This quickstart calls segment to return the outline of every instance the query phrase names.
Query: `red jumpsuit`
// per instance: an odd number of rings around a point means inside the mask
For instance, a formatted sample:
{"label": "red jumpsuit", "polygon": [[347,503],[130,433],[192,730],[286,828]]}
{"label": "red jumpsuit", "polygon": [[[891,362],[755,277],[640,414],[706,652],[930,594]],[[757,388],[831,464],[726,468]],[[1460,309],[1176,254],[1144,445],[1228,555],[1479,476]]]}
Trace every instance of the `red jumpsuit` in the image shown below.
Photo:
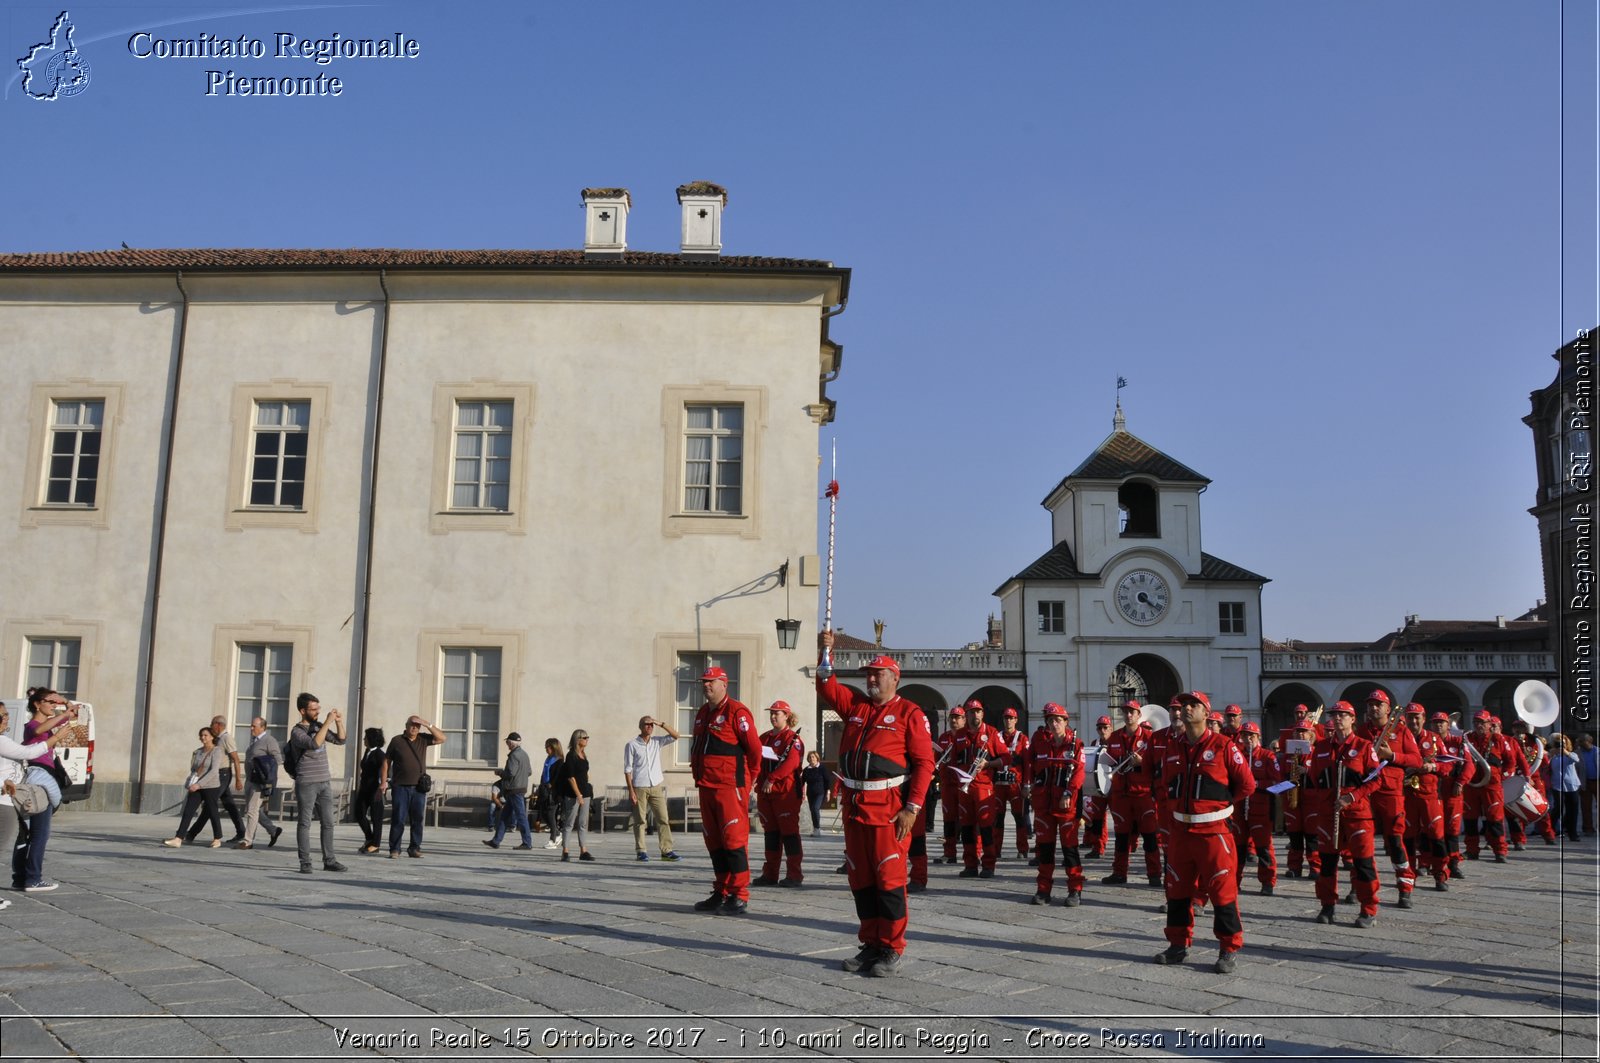
{"label": "red jumpsuit", "polygon": [[748,900],[750,878],[748,852],[750,790],[761,763],[761,747],[755,722],[749,708],[728,696],[719,705],[703,704],[695,716],[692,730],[691,767],[701,802],[702,831],[714,871],[714,889],[724,896]]}
{"label": "red jumpsuit", "polygon": [[[1420,767],[1421,757],[1415,738],[1402,722],[1396,722],[1388,742],[1392,755],[1386,758],[1379,754],[1386,764],[1382,771],[1380,788],[1372,794],[1369,800],[1376,835],[1383,837],[1387,854],[1394,870],[1397,890],[1403,895],[1413,892],[1414,878],[1404,841],[1406,830],[1403,785],[1405,770]],[[1375,743],[1384,728],[1371,722],[1355,730],[1358,736]]]}
{"label": "red jumpsuit", "polygon": [[1068,890],[1073,894],[1081,894],[1084,881],[1078,845],[1076,809],[1085,774],[1081,741],[1069,730],[1058,740],[1047,728],[1041,727],[1028,744],[1030,762],[1029,773],[1034,820],[1035,850],[1038,857],[1037,891],[1048,899],[1052,889],[1056,850],[1059,842]]}
{"label": "red jumpsuit", "polygon": [[[1452,766],[1437,759],[1445,753],[1445,743],[1437,734],[1425,731],[1415,736],[1422,758],[1422,767],[1407,771],[1405,783],[1405,814],[1408,827],[1408,849],[1410,853],[1413,879],[1420,867],[1430,872],[1437,884],[1447,881],[1449,876],[1448,859],[1445,843],[1445,815],[1439,796],[1440,774]],[[1422,855],[1425,850],[1427,855],[1426,861]]]}
{"label": "red jumpsuit", "polygon": [[1441,766],[1439,789],[1444,818],[1445,839],[1450,877],[1459,876],[1464,816],[1464,790],[1477,768],[1465,747],[1464,736],[1454,735],[1439,735],[1446,755],[1457,759]]}
{"label": "red jumpsuit", "polygon": [[[1509,741],[1493,734],[1481,735],[1473,731],[1464,738],[1482,755],[1489,765],[1489,772],[1479,786],[1477,778],[1464,789],[1464,817],[1466,852],[1469,859],[1477,859],[1479,851],[1479,821],[1485,821],[1484,831],[1488,836],[1490,846],[1497,859],[1503,860],[1508,848],[1503,801],[1502,778],[1514,768],[1517,758]],[[1475,770],[1481,771],[1481,766],[1475,764]]]}
{"label": "red jumpsuit", "polygon": [[[1352,882],[1364,916],[1378,913],[1379,882],[1374,863],[1374,827],[1368,797],[1381,786],[1380,761],[1370,742],[1354,734],[1342,742],[1331,735],[1314,745],[1302,795],[1301,807],[1306,814],[1308,831],[1316,837],[1321,859],[1315,894],[1324,907],[1338,903],[1337,877],[1340,851],[1347,851],[1353,860]],[[1342,793],[1350,794],[1354,800],[1339,814],[1338,838],[1334,838],[1335,798]]]}
{"label": "red jumpsuit", "polygon": [[1112,878],[1126,880],[1135,831],[1144,838],[1146,875],[1153,883],[1161,881],[1161,861],[1157,833],[1159,826],[1154,801],[1150,793],[1148,770],[1141,771],[1129,758],[1133,753],[1143,757],[1148,750],[1153,731],[1148,724],[1139,724],[1130,736],[1125,728],[1114,731],[1104,747],[1111,760],[1126,765],[1113,776],[1109,806],[1115,838]]}
{"label": "red jumpsuit", "polygon": [[839,769],[847,874],[860,924],[859,939],[863,944],[904,953],[907,921],[906,887],[911,833],[901,840],[895,837],[894,819],[908,799],[920,807],[932,777],[933,761],[931,732],[921,708],[897,695],[881,707],[847,689],[831,675],[816,680],[818,695],[845,720],[839,747]]}
{"label": "red jumpsuit", "polygon": [[1305,826],[1305,800],[1301,789],[1311,754],[1287,754],[1286,743],[1292,737],[1312,742],[1316,742],[1316,732],[1308,722],[1303,729],[1291,728],[1292,735],[1287,733],[1278,739],[1277,752],[1280,768],[1285,779],[1299,778],[1296,790],[1286,792],[1283,796],[1283,826],[1289,838],[1287,849],[1287,867],[1289,875],[1299,879],[1302,875],[1302,864],[1308,866],[1313,877],[1319,875],[1320,859],[1314,837],[1308,845],[1308,832]]}
{"label": "red jumpsuit", "polygon": [[[942,841],[943,863],[953,864],[957,857],[956,839],[959,827],[959,785],[951,759],[955,754],[951,754],[940,768],[937,782],[943,830]],[[943,758],[954,742],[955,736],[962,732],[952,729],[944,732],[932,746],[936,759]]]}
{"label": "red jumpsuit", "polygon": [[[1548,803],[1548,789],[1544,770],[1534,770],[1533,763],[1540,760],[1540,769],[1548,768],[1548,759],[1537,738],[1525,735],[1511,737],[1523,759],[1524,770],[1520,772]],[[1511,841],[1519,845],[1526,841],[1525,825],[1514,816],[1508,816],[1507,820]],[[1551,817],[1547,815],[1536,821],[1536,825],[1547,844],[1555,844],[1556,838]]]}
{"label": "red jumpsuit", "polygon": [[1167,900],[1166,938],[1171,946],[1187,948],[1192,941],[1194,925],[1193,900],[1197,889],[1202,890],[1214,905],[1213,930],[1224,952],[1237,951],[1244,943],[1237,903],[1238,852],[1230,823],[1237,803],[1253,794],[1256,784],[1241,752],[1229,738],[1209,732],[1192,741],[1185,732],[1170,740],[1162,757],[1160,779],[1171,800],[1172,822],[1164,884]]}
{"label": "red jumpsuit", "polygon": [[970,723],[954,736],[955,751],[949,762],[968,774],[981,756],[985,761],[984,767],[973,775],[963,791],[959,781],[955,788],[959,804],[963,873],[976,871],[981,860],[983,868],[992,874],[998,859],[998,848],[994,834],[994,825],[1000,807],[994,792],[994,772],[1007,764],[1008,754],[997,730],[987,724]]}
{"label": "red jumpsuit", "polygon": [[765,856],[761,877],[767,885],[779,882],[780,852],[785,866],[784,878],[795,883],[803,881],[802,864],[803,853],[800,831],[801,788],[799,772],[805,758],[804,743],[793,729],[773,728],[761,736],[761,746],[774,752],[775,758],[763,755],[757,786],[757,809],[764,833]]}
{"label": "red jumpsuit", "polygon": [[[1168,746],[1180,736],[1183,729],[1180,723],[1170,727],[1152,731],[1148,748],[1145,754],[1142,772],[1156,810],[1158,850],[1164,860],[1170,842],[1172,825],[1172,800],[1162,781],[1162,766]],[[1200,904],[1205,904],[1205,895],[1202,890],[1195,894]]]}
{"label": "red jumpsuit", "polygon": [[996,852],[1004,848],[1005,810],[1009,806],[1016,835],[1016,849],[1020,857],[1028,857],[1028,837],[1031,832],[1028,816],[1029,779],[1028,774],[1030,739],[1019,730],[1008,732],[1001,730],[999,738],[1007,750],[1009,769],[1014,774],[1015,782],[996,782],[994,794],[999,808],[994,831]]}
{"label": "red jumpsuit", "polygon": [[[1253,754],[1246,754],[1255,786],[1255,794],[1246,798],[1236,811],[1235,827],[1240,838],[1249,840],[1257,857],[1256,878],[1263,887],[1275,887],[1277,880],[1277,866],[1274,848],[1272,796],[1266,789],[1283,780],[1276,757],[1272,750],[1264,746],[1258,746]],[[1241,860],[1237,880],[1242,881],[1244,868]],[[1247,851],[1241,839],[1240,852]]]}

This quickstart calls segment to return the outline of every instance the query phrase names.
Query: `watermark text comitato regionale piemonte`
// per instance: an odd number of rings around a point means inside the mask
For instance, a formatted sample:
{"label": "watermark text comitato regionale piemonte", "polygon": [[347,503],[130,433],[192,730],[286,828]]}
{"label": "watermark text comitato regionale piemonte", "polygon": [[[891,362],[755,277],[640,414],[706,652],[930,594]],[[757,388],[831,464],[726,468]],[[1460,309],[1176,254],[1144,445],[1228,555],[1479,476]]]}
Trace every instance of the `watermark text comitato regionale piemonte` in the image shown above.
{"label": "watermark text comitato regionale piemonte", "polygon": [[[304,37],[292,32],[277,32],[266,38],[243,34],[230,38],[202,32],[192,37],[163,37],[146,30],[130,35],[126,48],[135,59],[158,61],[256,60],[291,63],[308,61],[316,67],[326,67],[338,60],[414,60],[422,56],[420,41],[400,31],[381,37],[350,37],[337,32],[321,37]],[[345,80],[322,69],[312,73],[265,74],[258,70],[240,71],[229,69],[205,69],[204,95],[216,97],[340,97],[346,89]]]}

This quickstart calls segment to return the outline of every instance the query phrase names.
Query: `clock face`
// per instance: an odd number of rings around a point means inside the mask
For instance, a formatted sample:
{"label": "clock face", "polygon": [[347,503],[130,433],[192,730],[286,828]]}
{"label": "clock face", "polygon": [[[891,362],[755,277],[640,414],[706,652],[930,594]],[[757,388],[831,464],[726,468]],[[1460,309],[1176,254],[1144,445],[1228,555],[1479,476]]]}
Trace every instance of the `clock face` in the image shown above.
{"label": "clock face", "polygon": [[1139,569],[1130,572],[1117,582],[1115,592],[1116,602],[1122,614],[1133,623],[1147,625],[1155,623],[1166,613],[1170,600],[1169,590],[1163,578],[1150,570]]}

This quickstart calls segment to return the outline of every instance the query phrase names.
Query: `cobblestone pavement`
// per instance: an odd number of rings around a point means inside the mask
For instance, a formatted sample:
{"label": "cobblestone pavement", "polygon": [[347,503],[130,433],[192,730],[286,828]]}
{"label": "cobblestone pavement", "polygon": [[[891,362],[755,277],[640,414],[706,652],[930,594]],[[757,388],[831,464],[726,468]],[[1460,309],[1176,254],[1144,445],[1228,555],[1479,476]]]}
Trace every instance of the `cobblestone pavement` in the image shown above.
{"label": "cobblestone pavement", "polygon": [[1447,894],[1420,888],[1414,910],[1393,910],[1390,885],[1377,927],[1358,931],[1345,905],[1335,926],[1316,925],[1311,880],[1281,880],[1276,897],[1257,897],[1252,872],[1241,898],[1247,945],[1235,974],[1215,975],[1208,919],[1183,967],[1152,964],[1164,944],[1156,889],[1098,885],[1109,861],[1088,861],[1089,885],[1081,908],[1031,906],[1033,871],[1009,856],[993,880],[956,879],[955,868],[935,866],[929,891],[911,898],[910,948],[901,976],[879,979],[841,972],[838,961],[855,953],[853,904],[840,875],[841,838],[808,839],[805,887],[755,890],[746,917],[698,914],[690,906],[709,892],[710,866],[698,836],[682,837],[681,863],[637,862],[627,831],[591,836],[596,863],[560,863],[554,851],[487,850],[474,829],[429,829],[423,859],[358,857],[355,827],[337,828],[346,873],[297,874],[292,827],[275,849],[162,848],[168,818],[69,811],[57,817],[46,872],[63,885],[51,894],[8,894],[0,984],[0,1057],[8,1059],[613,1059],[652,1056],[703,1060],[953,1058],[989,1060],[1130,1058],[1595,1059],[1597,1044],[1597,858],[1594,838],[1565,848],[1536,843],[1503,866],[1480,859]]}

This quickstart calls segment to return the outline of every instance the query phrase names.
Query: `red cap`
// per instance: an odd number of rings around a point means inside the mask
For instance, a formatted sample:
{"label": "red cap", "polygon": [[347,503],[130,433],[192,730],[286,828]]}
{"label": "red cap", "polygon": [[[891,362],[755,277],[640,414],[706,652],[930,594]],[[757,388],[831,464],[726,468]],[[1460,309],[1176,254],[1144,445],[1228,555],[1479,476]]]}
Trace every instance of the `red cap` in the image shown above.
{"label": "red cap", "polygon": [[1008,708],[1003,712],[1003,717],[1013,719],[1018,718],[1019,714],[1016,708]]}
{"label": "red cap", "polygon": [[1381,688],[1375,689],[1366,696],[1365,701],[1370,702],[1380,702],[1386,704],[1390,704],[1390,699],[1387,693]]}
{"label": "red cap", "polygon": [[1488,710],[1482,709],[1475,713],[1473,717],[1474,721],[1493,721],[1494,718]]}
{"label": "red cap", "polygon": [[781,711],[787,713],[792,713],[792,709],[787,702],[780,699],[772,703],[769,707],[768,711]]}
{"label": "red cap", "polygon": [[1224,711],[1226,715],[1242,715],[1242,708],[1236,704],[1228,704]]}
{"label": "red cap", "polygon": [[1142,708],[1140,702],[1134,699],[1127,700],[1119,708],[1124,710],[1129,709],[1139,710]]}
{"label": "red cap", "polygon": [[720,667],[711,667],[705,671],[701,677],[701,681],[718,680],[728,681],[728,676],[725,670]]}
{"label": "red cap", "polygon": [[1183,695],[1179,694],[1174,696],[1169,700],[1168,709],[1176,709],[1181,708]]}
{"label": "red cap", "polygon": [[1103,715],[1096,720],[1096,726],[1108,726],[1112,724],[1111,716]]}
{"label": "red cap", "polygon": [[1435,711],[1429,719],[1429,722],[1443,722],[1447,723],[1451,722],[1449,715],[1442,711]]}
{"label": "red cap", "polygon": [[[1048,703],[1044,706],[1043,715],[1048,718],[1053,716],[1065,718],[1069,715],[1066,708],[1056,703]],[[1013,710],[1008,710],[1008,713],[1013,713]],[[1109,718],[1104,718],[1108,724]]]}
{"label": "red cap", "polygon": [[1223,721],[1223,715],[1215,711],[1209,711],[1207,718],[1208,722],[1215,722],[1221,724]]}
{"label": "red cap", "polygon": [[1259,724],[1254,721],[1244,723],[1241,729],[1241,733],[1248,734],[1252,734],[1261,735],[1261,730]]}
{"label": "red cap", "polygon": [[866,672],[873,671],[891,671],[898,677],[900,673],[900,665],[891,657],[884,655],[879,655],[863,666],[862,671]]}
{"label": "red cap", "polygon": [[1198,691],[1190,691],[1176,695],[1175,702],[1181,703],[1193,701],[1200,704],[1208,710],[1212,708],[1208,697],[1205,693]]}
{"label": "red cap", "polygon": [[1298,716],[1304,716],[1309,715],[1310,709],[1304,704],[1297,704],[1292,711]]}
{"label": "red cap", "polygon": [[1327,710],[1329,715],[1340,714],[1355,716],[1355,709],[1349,702],[1341,700]]}
{"label": "red cap", "polygon": [[1414,702],[1409,704],[1404,711],[1404,715],[1426,715],[1425,707],[1419,703]]}
{"label": "red cap", "polygon": [[980,701],[975,697],[967,700],[965,707],[969,710],[983,711],[984,707]]}
{"label": "red cap", "polygon": [[964,706],[958,704],[948,711],[951,717],[957,716],[966,717],[966,710]]}

